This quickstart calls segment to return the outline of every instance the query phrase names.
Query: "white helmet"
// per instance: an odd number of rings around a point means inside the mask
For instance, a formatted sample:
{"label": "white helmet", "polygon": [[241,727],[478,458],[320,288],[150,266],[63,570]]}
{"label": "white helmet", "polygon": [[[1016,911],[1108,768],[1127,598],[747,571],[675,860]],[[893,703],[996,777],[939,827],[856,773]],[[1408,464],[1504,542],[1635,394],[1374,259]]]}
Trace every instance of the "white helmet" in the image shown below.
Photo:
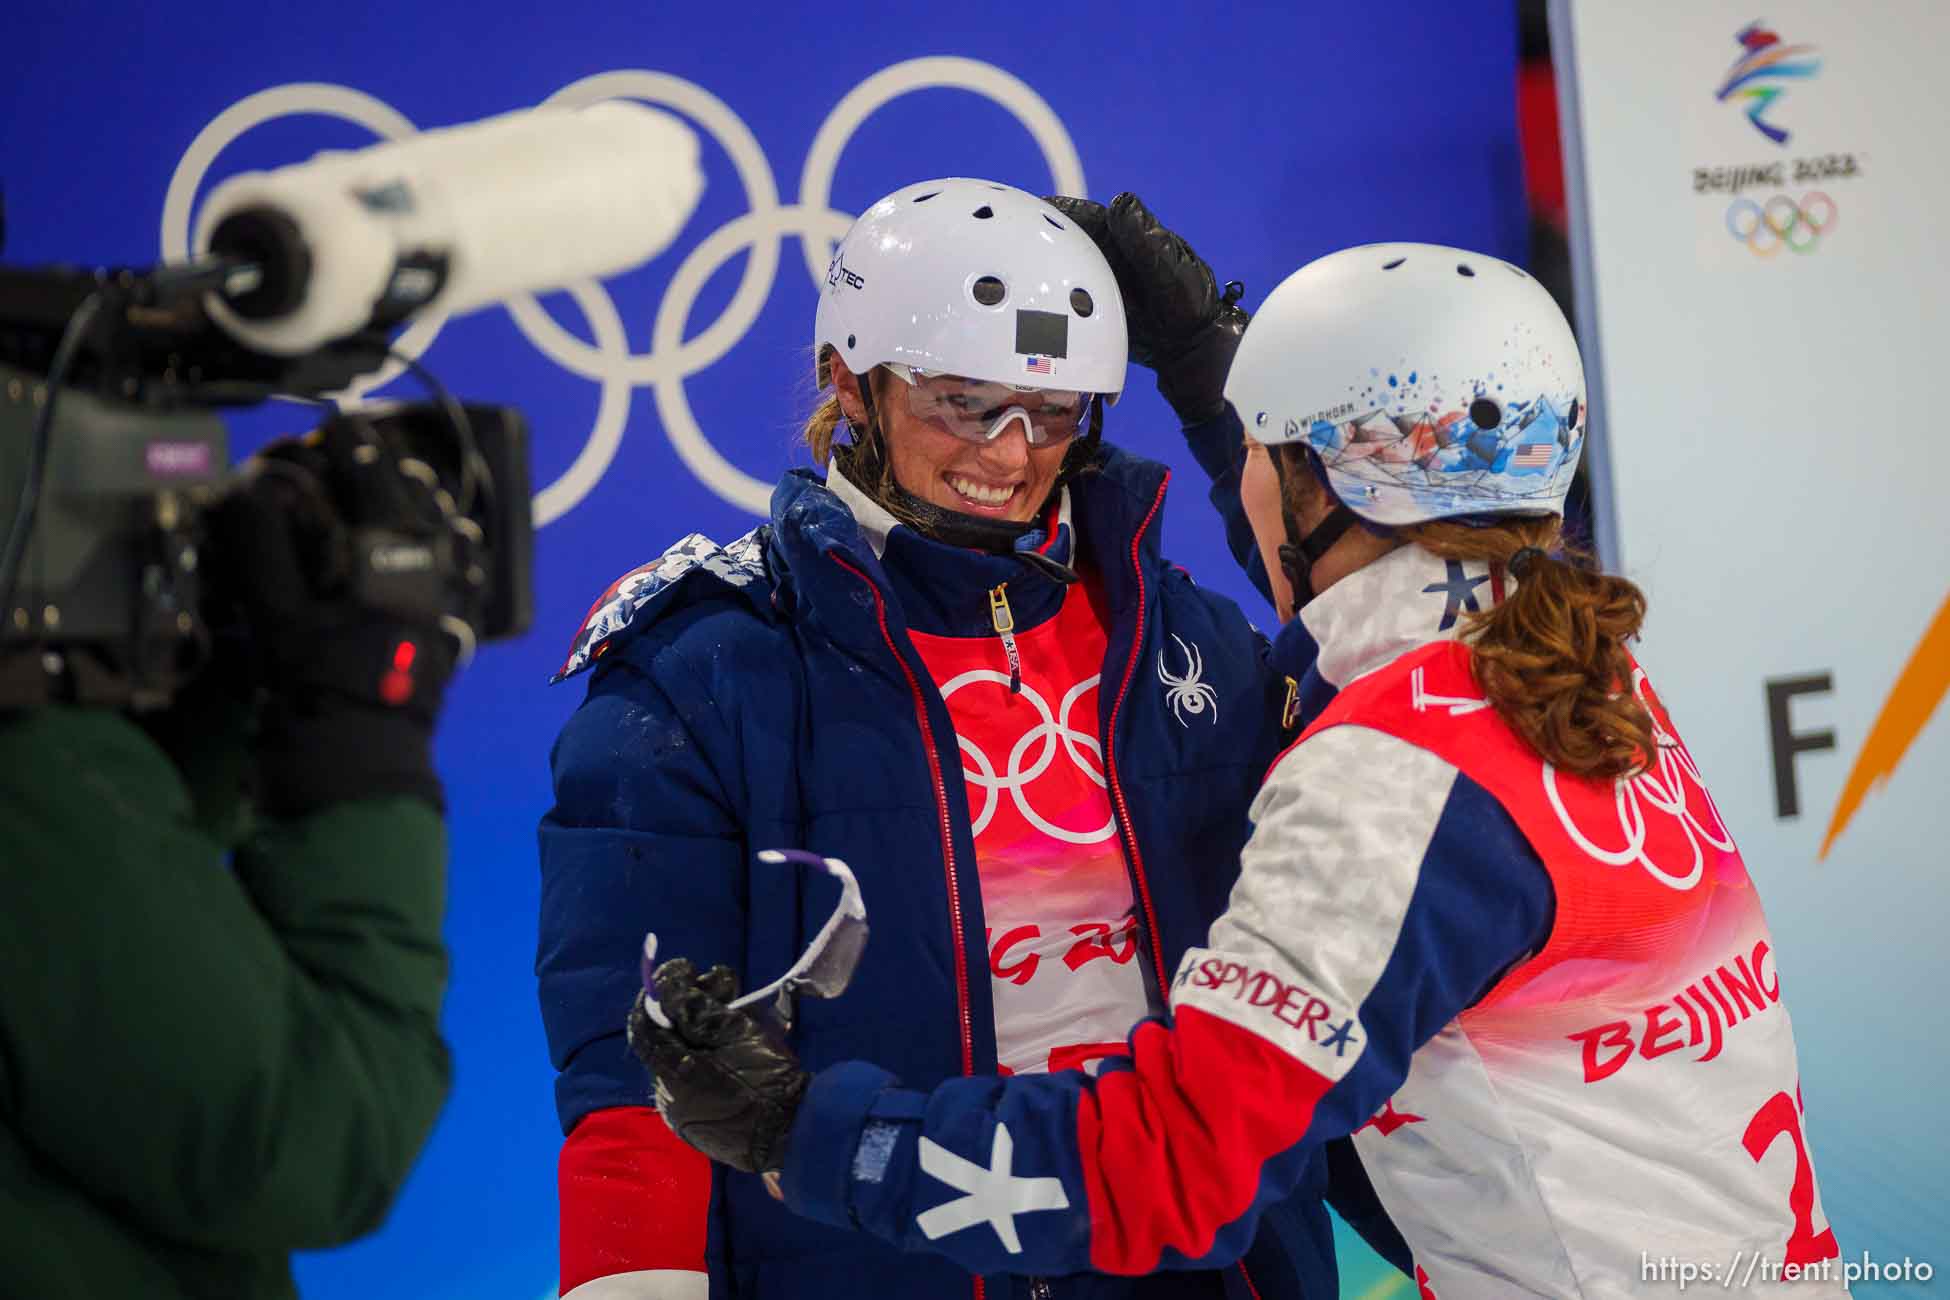
{"label": "white helmet", "polygon": [[1022,190],[987,181],[952,177],[909,185],[873,204],[847,231],[828,265],[816,315],[816,344],[830,345],[856,375],[883,363],[1021,387],[1117,395],[1123,387],[1128,357],[1125,311],[1111,268],[1096,244],[1061,212]]}
{"label": "white helmet", "polygon": [[1586,401],[1580,355],[1569,325],[1549,293],[1523,270],[1488,255],[1438,245],[1394,243],[1361,246],[1326,255],[1292,274],[1272,291],[1245,331],[1224,389],[1251,437],[1270,446],[1299,441],[1316,451],[1334,495],[1359,517],[1377,525],[1394,525],[1461,515],[1560,514],[1582,450]]}

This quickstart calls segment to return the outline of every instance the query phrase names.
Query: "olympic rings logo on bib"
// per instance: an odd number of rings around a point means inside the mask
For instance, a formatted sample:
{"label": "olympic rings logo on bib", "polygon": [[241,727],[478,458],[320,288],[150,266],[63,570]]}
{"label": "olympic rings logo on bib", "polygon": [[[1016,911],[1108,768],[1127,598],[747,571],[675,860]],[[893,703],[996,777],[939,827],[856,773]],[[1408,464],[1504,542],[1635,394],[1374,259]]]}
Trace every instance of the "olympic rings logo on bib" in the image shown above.
{"label": "olympic rings logo on bib", "polygon": [[[659,423],[681,460],[704,486],[726,501],[766,518],[773,486],[735,466],[707,438],[685,391],[685,381],[716,364],[744,339],[770,296],[787,236],[800,239],[806,270],[816,285],[822,281],[835,243],[851,225],[855,215],[830,208],[830,192],[843,149],[869,116],[902,95],[944,87],[977,94],[1009,112],[1026,129],[1049,167],[1052,192],[1082,196],[1087,192],[1076,146],[1052,108],[1029,84],[993,65],[965,57],[937,56],[906,60],[876,72],[841,98],[815,133],[802,170],[797,203],[782,203],[771,164],[750,127],[711,91],[671,74],[643,69],[615,70],[583,78],[549,95],[545,103],[580,108],[606,99],[634,99],[680,113],[724,149],[743,188],[748,210],[699,241],[670,276],[655,312],[649,351],[632,351],[616,304],[601,281],[577,281],[566,287],[594,337],[591,343],[565,328],[531,295],[517,295],[503,304],[522,334],[548,360],[601,386],[595,423],[569,468],[534,495],[534,525],[543,527],[577,506],[606,474],[623,440],[636,387],[650,388]],[[351,123],[387,140],[415,135],[419,128],[390,105],[351,87],[318,81],[275,86],[245,97],[214,117],[195,137],[170,178],[161,220],[162,256],[180,261],[189,254],[192,207],[218,154],[247,131],[280,118],[312,114]],[[712,275],[741,254],[747,255],[736,289],[719,318],[689,335],[690,313]],[[395,341],[400,353],[418,359],[447,320],[438,314],[419,319]],[[339,395],[340,405],[353,406],[405,368],[396,359]]]}
{"label": "olympic rings logo on bib", "polygon": [[1815,191],[1804,195],[1799,203],[1785,195],[1776,195],[1762,203],[1750,198],[1737,198],[1729,206],[1725,215],[1726,230],[1733,238],[1742,243],[1757,257],[1772,257],[1784,248],[1799,254],[1810,253],[1817,248],[1822,237],[1833,228],[1838,218],[1838,206],[1825,192]]}
{"label": "olympic rings logo on bib", "polygon": [[[1558,786],[1555,766],[1546,761],[1541,769],[1544,791],[1565,832],[1582,851],[1606,866],[1640,865],[1655,881],[1675,890],[1688,891],[1702,880],[1707,862],[1706,847],[1728,854],[1738,852],[1686,746],[1662,726],[1647,700],[1649,686],[1643,670],[1633,670],[1633,695],[1649,708],[1657,754],[1652,764],[1628,778],[1615,780],[1613,790],[1618,824],[1614,831],[1589,834],[1566,805]],[[1679,827],[1691,859],[1663,861],[1655,854],[1653,827],[1647,809],[1671,819]],[[1615,847],[1610,841],[1612,833],[1622,838]],[[1668,849],[1674,843],[1669,836],[1661,836]]]}
{"label": "olympic rings logo on bib", "polygon": [[[967,785],[982,791],[982,805],[973,815],[971,835],[979,838],[997,813],[1001,794],[1006,792],[1024,821],[1051,839],[1083,846],[1107,841],[1117,835],[1114,814],[1102,827],[1075,829],[1059,825],[1040,812],[1031,801],[1028,788],[1049,769],[1061,750],[1076,772],[1099,788],[1106,788],[1101,742],[1092,732],[1071,727],[1070,718],[1076,705],[1099,686],[1102,674],[1094,674],[1070,687],[1055,710],[1031,684],[1019,683],[1014,692],[1035,710],[1041,722],[1025,730],[1012,746],[1002,771],[974,740],[965,735],[957,735],[958,746],[975,767],[962,769]],[[1010,690],[1011,678],[989,669],[974,669],[958,675],[940,687],[944,702],[967,686],[986,682]],[[1097,716],[1094,700],[1083,710],[1086,719]]]}

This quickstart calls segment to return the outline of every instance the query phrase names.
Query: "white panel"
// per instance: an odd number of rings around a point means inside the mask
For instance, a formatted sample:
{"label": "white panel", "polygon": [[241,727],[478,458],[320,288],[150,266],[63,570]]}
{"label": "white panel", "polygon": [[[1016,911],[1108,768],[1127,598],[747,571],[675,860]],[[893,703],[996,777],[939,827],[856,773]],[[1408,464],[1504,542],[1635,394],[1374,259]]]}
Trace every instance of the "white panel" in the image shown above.
{"label": "white panel", "polygon": [[[1933,65],[1950,39],[1950,5],[1907,0],[1853,6],[1786,0],[1765,6],[1766,27],[1820,62],[1812,76],[1760,83],[1781,89],[1762,117],[1790,134],[1778,145],[1717,93],[1742,51],[1735,35],[1759,16],[1747,0],[1558,0],[1552,15],[1572,172],[1587,369],[1600,373],[1611,563],[1644,586],[1651,606],[1642,658],[1704,773],[1758,883],[1777,937],[1800,1049],[1810,1136],[1843,1251],[1950,1256],[1943,1137],[1915,1104],[1936,1094],[1949,1061],[1939,994],[1950,974],[1950,709],[1938,707],[1885,785],[1867,795],[1824,861],[1817,857],[1846,780],[1897,681],[1950,594],[1950,435],[1943,426],[1943,375],[1950,370],[1950,272],[1939,215],[1950,211],[1950,176],[1940,163],[1950,95]],[[1835,746],[1796,758],[1800,814],[1778,816],[1765,682],[1828,673],[1833,692],[1799,696],[1790,712],[1795,732],[1834,730]],[[1727,230],[1731,203],[1779,197],[1832,219],[1809,252],[1760,256]],[[1779,168],[1779,181],[1698,188],[1697,169]],[[1854,174],[1799,178],[1797,169],[1833,157]],[[1939,701],[1948,663],[1923,692]]]}

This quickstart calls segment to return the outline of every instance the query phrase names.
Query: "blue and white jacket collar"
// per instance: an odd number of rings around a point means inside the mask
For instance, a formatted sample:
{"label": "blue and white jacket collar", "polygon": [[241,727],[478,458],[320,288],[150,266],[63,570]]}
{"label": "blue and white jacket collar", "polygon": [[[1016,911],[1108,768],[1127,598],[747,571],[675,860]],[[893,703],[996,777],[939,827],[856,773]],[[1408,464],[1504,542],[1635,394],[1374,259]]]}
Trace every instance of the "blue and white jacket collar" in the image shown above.
{"label": "blue and white jacket collar", "polygon": [[[585,671],[620,642],[658,621],[680,587],[707,577],[744,593],[756,609],[787,608],[803,593],[835,615],[835,626],[867,640],[866,618],[843,601],[819,601],[828,581],[819,557],[831,554],[866,572],[884,591],[897,588],[880,562],[898,526],[891,516],[835,470],[825,482],[803,470],[785,474],[773,494],[771,522],[722,547],[700,534],[686,535],[656,559],[624,574],[589,609],[564,662],[550,681],[560,681]],[[1122,554],[1137,533],[1139,552],[1148,563],[1157,557],[1158,529],[1144,527],[1166,477],[1164,467],[1106,446],[1100,468],[1089,477],[1091,548],[1103,556]],[[1072,488],[1065,486],[1060,501],[1051,556],[1069,564],[1086,540],[1075,529]],[[1107,566],[1103,576],[1113,610],[1127,607],[1131,595],[1121,567]],[[917,555],[939,547],[909,530],[901,530]],[[1039,547],[1049,538],[1036,529],[1019,541],[1018,549]],[[1023,626],[1033,625],[1047,610],[1019,610]],[[1007,557],[976,557],[1018,569]]]}
{"label": "blue and white jacket collar", "polygon": [[1501,597],[1510,579],[1493,573],[1487,562],[1445,560],[1413,544],[1399,547],[1344,578],[1313,599],[1281,631],[1274,644],[1273,663],[1299,683],[1301,720],[1310,722],[1339,690],[1410,650],[1434,640],[1457,637],[1463,628],[1463,615],[1490,608]]}

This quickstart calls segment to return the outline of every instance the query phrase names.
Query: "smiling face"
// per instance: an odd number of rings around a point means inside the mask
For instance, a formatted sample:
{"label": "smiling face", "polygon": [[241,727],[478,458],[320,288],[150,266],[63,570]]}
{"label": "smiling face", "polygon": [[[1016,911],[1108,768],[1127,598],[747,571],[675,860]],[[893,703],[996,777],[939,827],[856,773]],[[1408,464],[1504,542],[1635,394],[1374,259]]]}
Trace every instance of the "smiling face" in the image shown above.
{"label": "smiling face", "polygon": [[[889,463],[896,481],[904,490],[938,508],[990,519],[1019,523],[1032,522],[1054,487],[1070,444],[1068,439],[1031,447],[1023,420],[1011,420],[997,437],[981,444],[968,441],[913,413],[897,392],[903,381],[875,374],[875,410],[888,445]],[[843,410],[857,428],[865,423],[858,378],[835,362],[831,371]]]}

